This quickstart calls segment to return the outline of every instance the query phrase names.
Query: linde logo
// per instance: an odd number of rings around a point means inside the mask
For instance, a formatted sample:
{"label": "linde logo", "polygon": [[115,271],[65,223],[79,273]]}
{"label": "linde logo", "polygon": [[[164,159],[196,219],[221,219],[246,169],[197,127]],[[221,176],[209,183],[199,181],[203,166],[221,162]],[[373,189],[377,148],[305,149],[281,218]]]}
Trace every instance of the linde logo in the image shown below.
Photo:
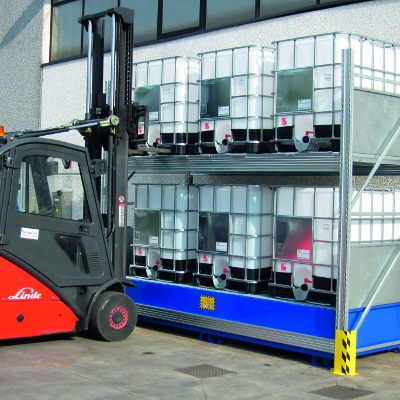
{"label": "linde logo", "polygon": [[19,290],[16,295],[12,296],[8,296],[8,299],[10,300],[14,300],[33,299],[40,299],[42,295],[43,294],[39,293],[32,288],[27,287]]}

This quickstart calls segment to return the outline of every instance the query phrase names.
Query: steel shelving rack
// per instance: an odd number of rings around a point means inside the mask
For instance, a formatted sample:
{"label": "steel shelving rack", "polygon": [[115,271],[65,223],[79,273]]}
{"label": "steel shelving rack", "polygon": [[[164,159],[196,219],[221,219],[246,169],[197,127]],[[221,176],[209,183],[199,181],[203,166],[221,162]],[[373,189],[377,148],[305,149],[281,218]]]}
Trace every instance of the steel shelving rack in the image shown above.
{"label": "steel shelving rack", "polygon": [[[145,173],[184,173],[189,184],[191,175],[223,175],[227,173],[279,175],[308,176],[329,176],[337,178],[340,194],[338,261],[338,276],[335,306],[285,300],[262,295],[255,295],[224,290],[130,277],[136,284],[136,288],[128,291],[138,306],[140,319],[198,331],[202,338],[218,343],[227,337],[305,353],[313,356],[313,364],[331,366],[334,359],[334,374],[355,375],[355,356],[400,347],[400,293],[398,289],[400,282],[400,246],[396,241],[352,244],[350,239],[352,208],[358,197],[373,181],[374,175],[400,176],[400,99],[398,95],[353,88],[354,76],[375,79],[354,72],[352,50],[343,50],[342,73],[342,116],[340,152],[252,154],[234,154],[131,157],[128,170]],[[365,178],[356,198],[352,197],[353,179],[356,175]],[[398,179],[394,179],[393,188],[399,188]]]}

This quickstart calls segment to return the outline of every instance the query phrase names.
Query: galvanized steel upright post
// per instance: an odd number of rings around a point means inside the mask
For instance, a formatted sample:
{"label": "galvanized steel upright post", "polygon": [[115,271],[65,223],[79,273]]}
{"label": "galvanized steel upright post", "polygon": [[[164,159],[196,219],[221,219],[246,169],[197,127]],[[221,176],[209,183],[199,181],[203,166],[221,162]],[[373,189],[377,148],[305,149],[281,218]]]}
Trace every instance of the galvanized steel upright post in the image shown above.
{"label": "galvanized steel upright post", "polygon": [[340,156],[341,160],[340,179],[340,207],[339,230],[339,257],[336,314],[336,331],[335,346],[334,373],[341,375],[355,375],[356,349],[356,332],[348,332],[348,308],[349,290],[348,283],[350,256],[351,203],[352,193],[353,151],[352,147],[353,137],[353,103],[354,81],[353,70],[354,72],[353,49],[344,49],[342,55],[342,122]]}

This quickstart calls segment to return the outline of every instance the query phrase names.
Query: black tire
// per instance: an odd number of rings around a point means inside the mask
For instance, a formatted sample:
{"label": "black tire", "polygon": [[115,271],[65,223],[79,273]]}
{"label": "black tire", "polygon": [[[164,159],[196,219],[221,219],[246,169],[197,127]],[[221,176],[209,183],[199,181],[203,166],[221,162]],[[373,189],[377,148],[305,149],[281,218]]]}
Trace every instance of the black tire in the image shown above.
{"label": "black tire", "polygon": [[91,312],[89,325],[90,327],[90,331],[102,340],[113,342],[114,341],[123,341],[130,335],[136,326],[138,315],[136,306],[133,300],[128,296],[122,293],[116,292],[103,292],[96,301]]}

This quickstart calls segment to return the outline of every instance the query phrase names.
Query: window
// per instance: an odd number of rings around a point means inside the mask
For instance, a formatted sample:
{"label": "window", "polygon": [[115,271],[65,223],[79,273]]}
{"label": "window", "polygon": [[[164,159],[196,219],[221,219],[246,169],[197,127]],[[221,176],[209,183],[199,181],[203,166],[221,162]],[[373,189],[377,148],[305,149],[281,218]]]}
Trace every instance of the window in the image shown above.
{"label": "window", "polygon": [[[350,3],[348,0],[52,0],[52,25],[51,48],[51,61],[81,56],[87,53],[87,34],[82,26],[77,22],[80,16],[99,12],[117,6],[135,9],[134,30],[134,40],[135,46],[139,46],[154,42],[159,42],[167,39],[184,35],[200,33],[204,31],[248,22],[291,13]],[[109,52],[111,45],[111,19],[106,17],[105,28],[105,49]],[[362,2],[362,0],[354,0],[353,3]]]}
{"label": "window", "polygon": [[62,250],[68,257],[74,267],[80,272],[87,275],[89,272],[87,257],[84,244],[82,242],[82,237],[60,234],[54,234],[53,236],[56,242]]}
{"label": "window", "polygon": [[51,59],[52,61],[79,55],[81,54],[81,36],[82,28],[77,19],[82,15],[82,0],[78,0],[70,3],[60,5],[52,8],[52,24],[51,47]]}
{"label": "window", "polygon": [[315,0],[261,0],[260,7],[260,16],[262,17],[279,14],[292,11],[298,10],[305,7],[314,6],[316,4]]}
{"label": "window", "polygon": [[207,13],[206,17],[207,23],[207,28],[216,28],[222,26],[255,19],[255,0],[219,0],[217,1],[211,1],[207,2]]}
{"label": "window", "polygon": [[[89,15],[98,13],[114,7],[118,6],[118,0],[85,0],[84,11],[84,15]],[[104,31],[104,38],[105,36],[104,47],[105,51],[111,51],[111,37],[112,23],[111,18],[105,18]],[[85,54],[87,53],[88,39],[88,34],[84,28],[84,34],[83,53]]]}
{"label": "window", "polygon": [[43,156],[30,156],[23,159],[20,171],[19,188],[17,196],[16,207],[17,211],[40,215],[73,220],[90,220],[90,216],[78,163],[71,161],[55,158]]}
{"label": "window", "polygon": [[163,34],[195,28],[199,28],[200,20],[200,0],[163,0],[163,17],[162,32]]}
{"label": "window", "polygon": [[123,7],[130,8],[135,10],[134,25],[134,44],[138,43],[145,42],[157,39],[157,31],[158,9],[158,0],[121,0],[121,6]]}

